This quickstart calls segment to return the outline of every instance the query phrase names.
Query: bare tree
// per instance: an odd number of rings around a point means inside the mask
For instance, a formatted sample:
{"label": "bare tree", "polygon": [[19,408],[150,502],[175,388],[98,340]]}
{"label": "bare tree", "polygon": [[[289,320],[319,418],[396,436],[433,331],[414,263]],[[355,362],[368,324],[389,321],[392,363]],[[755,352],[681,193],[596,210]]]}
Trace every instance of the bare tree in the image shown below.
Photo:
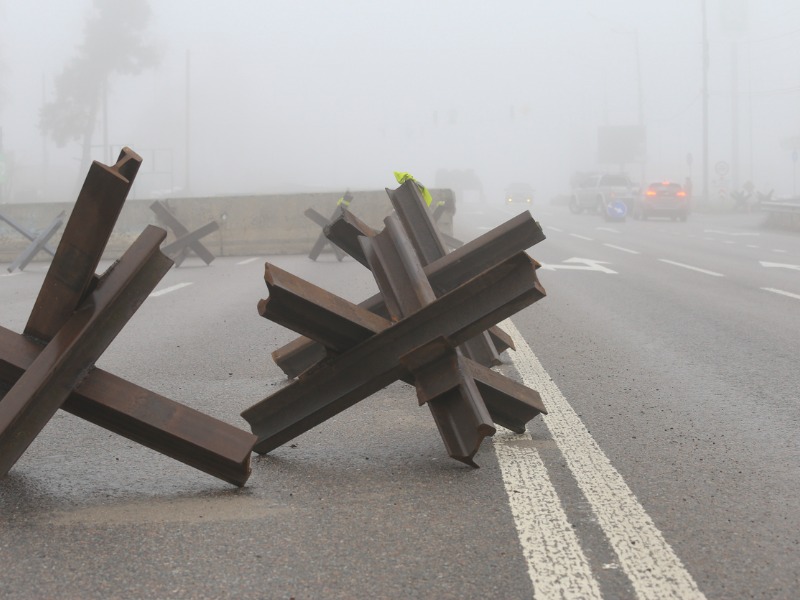
{"label": "bare tree", "polygon": [[155,46],[144,40],[151,13],[147,0],[128,0],[124,2],[110,2],[106,0],[94,0],[92,10],[87,19],[83,43],[78,47],[76,55],[55,79],[55,99],[43,105],[40,116],[40,128],[61,147],[72,141],[78,141],[82,143],[81,174],[87,171],[91,157],[92,141],[102,103],[108,91],[109,82],[113,74],[136,75],[159,62],[159,54]]}

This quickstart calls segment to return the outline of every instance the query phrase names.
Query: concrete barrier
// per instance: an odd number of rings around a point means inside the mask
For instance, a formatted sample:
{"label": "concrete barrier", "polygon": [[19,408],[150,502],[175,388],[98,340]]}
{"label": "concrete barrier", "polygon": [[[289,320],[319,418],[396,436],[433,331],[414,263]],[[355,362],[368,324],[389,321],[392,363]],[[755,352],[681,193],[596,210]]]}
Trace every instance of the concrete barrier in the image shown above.
{"label": "concrete barrier", "polygon": [[[202,239],[204,243],[216,256],[240,256],[282,254],[306,254],[312,247],[321,229],[303,214],[306,209],[313,208],[326,216],[332,213],[342,192],[185,198],[171,198],[165,201],[169,208],[186,227],[192,231],[215,219],[220,224],[219,230]],[[124,252],[148,224],[158,225],[155,214],[149,207],[153,200],[129,200],[125,205],[104,254],[103,259],[116,259]],[[61,211],[72,212],[72,203],[31,203],[27,204],[0,204],[0,211],[29,230],[41,230]],[[385,190],[350,191],[353,199],[349,208],[359,218],[376,229],[383,229],[383,219],[391,213],[392,208]],[[29,244],[28,240],[0,220],[0,262],[10,262]],[[443,231],[452,235],[455,204],[453,191],[446,189],[435,189],[431,192],[435,202],[444,201],[451,210],[446,211],[438,223]],[[60,230],[50,242],[54,248],[60,239]],[[35,260],[49,260],[49,256],[42,252]],[[167,243],[174,239],[170,232]]]}

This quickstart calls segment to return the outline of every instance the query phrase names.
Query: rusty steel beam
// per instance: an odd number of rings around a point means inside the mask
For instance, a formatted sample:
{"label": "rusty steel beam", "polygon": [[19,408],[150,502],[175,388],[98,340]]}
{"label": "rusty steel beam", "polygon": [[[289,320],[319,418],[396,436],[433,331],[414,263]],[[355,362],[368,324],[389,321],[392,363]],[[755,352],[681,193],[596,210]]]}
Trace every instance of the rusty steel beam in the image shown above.
{"label": "rusty steel beam", "polygon": [[[439,259],[424,268],[426,276],[437,295],[441,295],[467,281],[471,278],[545,239],[542,229],[529,213],[524,212]],[[311,340],[298,339],[275,351],[272,356],[275,362],[290,378],[294,378],[317,362],[325,351]],[[347,248],[358,242],[357,230],[369,238],[376,233],[365,225],[361,226],[346,210],[344,215],[331,225],[331,232],[336,232],[335,240],[344,239],[352,240],[342,247]],[[358,304],[363,308],[382,315],[386,314],[382,296],[378,294]],[[366,265],[366,260],[359,244],[360,259],[358,253],[348,251],[352,257]],[[506,347],[513,347],[510,337],[505,335]],[[491,327],[490,332],[499,332],[499,328]],[[339,237],[341,231],[345,232]]]}
{"label": "rusty steel beam", "polygon": [[[536,276],[536,263],[524,253],[518,253],[500,264],[479,274],[401,321],[377,333],[348,351],[327,358],[304,372],[297,380],[241,413],[259,439],[254,449],[264,454],[310,429],[396,380],[407,372],[400,359],[414,350],[440,337],[457,346],[494,324],[545,296]],[[298,298],[292,292],[278,293],[277,282],[273,281],[270,296],[264,306],[264,316],[278,322],[284,312],[291,314],[295,312],[294,304],[302,300],[307,302],[310,309],[321,298]],[[369,312],[351,303],[348,308],[354,314]],[[329,307],[321,307],[319,312],[325,312]]]}
{"label": "rusty steel beam", "polygon": [[327,225],[338,218],[342,213],[343,209],[341,205],[337,205],[329,219],[327,219],[317,211],[311,208],[307,209],[304,213],[305,216],[320,226],[323,230],[319,235],[308,255],[310,259],[316,261],[324,249],[326,245],[330,245],[335,255],[337,260],[341,262],[346,254],[334,244],[330,243],[325,234],[324,230]]}
{"label": "rusty steel beam", "polygon": [[[270,292],[268,299],[259,301],[258,306],[259,314],[285,327],[312,339],[332,351],[341,353],[389,326],[390,322],[375,314],[365,310],[353,310],[353,304],[331,293],[268,263],[265,268],[265,281]],[[279,304],[284,308],[278,313],[273,312],[270,305]]]}
{"label": "rusty steel beam", "polygon": [[[155,393],[98,368],[90,370],[83,381],[71,391],[60,409],[160,453],[227,482],[239,486],[244,485],[250,474],[250,455],[257,438],[252,434]],[[34,362],[44,348],[41,344],[0,326],[0,388],[10,389]]]}
{"label": "rusty steel beam", "polygon": [[[449,455],[453,458],[477,468],[473,459],[485,437],[495,433],[491,418],[474,381],[464,366],[461,351],[454,348],[440,337],[432,343],[415,350],[400,360],[412,374],[420,403],[428,405]],[[398,321],[407,317],[433,302],[436,297],[424,273],[419,257],[398,217],[394,215],[385,220],[386,228],[379,234],[371,238],[361,238],[361,243],[373,274],[393,320]]]}
{"label": "rusty steel beam", "polygon": [[524,433],[527,422],[540,414],[548,414],[546,409],[539,393],[474,361],[465,360],[465,363],[477,385],[491,416],[492,421],[516,433]]}
{"label": "rusty steel beam", "polygon": [[167,233],[158,228],[149,226],[114,266],[106,272],[90,295],[68,319],[21,377],[8,391],[0,404],[0,476],[5,475],[21,456],[122,328],[172,265],[172,261],[157,250]]}
{"label": "rusty steel beam", "polygon": [[[10,273],[17,269],[23,270],[36,255],[41,251],[45,251],[53,255],[53,251],[47,246],[47,242],[52,238],[64,222],[65,213],[63,210],[50,224],[37,235],[29,234],[23,230],[17,229],[32,241],[6,269]],[[0,217],[10,223],[11,222],[0,215]]]}
{"label": "rusty steel beam", "polygon": [[401,358],[401,362],[413,373],[419,404],[427,404],[435,421],[449,456],[472,467],[477,468],[474,458],[485,436],[493,436],[497,429],[493,426],[490,413],[466,364],[466,359],[459,350],[452,347],[441,338]]}
{"label": "rusty steel beam", "polygon": [[[161,250],[175,261],[176,266],[180,266],[189,250],[194,252],[208,265],[216,258],[199,240],[206,235],[218,229],[219,225],[214,221],[191,233],[169,210],[163,202],[157,200],[150,205],[150,209],[156,214],[157,219],[172,231],[176,240]],[[202,235],[194,235],[201,231],[203,231]]]}
{"label": "rusty steel beam", "polygon": [[354,259],[366,267],[369,266],[364,255],[361,247],[358,238],[362,236],[372,237],[378,233],[348,210],[343,210],[341,215],[335,219],[325,227],[324,234],[332,243],[343,250]]}
{"label": "rusty steel beam", "polygon": [[123,148],[116,164],[110,167],[95,161],[90,168],[35,303],[24,331],[26,335],[45,341],[51,339],[78,306],[96,282],[95,271],[140,165],[142,159],[129,148]]}
{"label": "rusty steel beam", "polygon": [[[446,241],[436,225],[418,187],[412,180],[394,190],[386,190],[392,204],[411,240],[423,265],[429,265],[447,254]],[[499,355],[506,347],[499,350],[495,347],[488,332],[483,332],[474,339],[467,341],[461,349],[467,357],[487,366],[497,365],[501,363]],[[499,330],[495,337],[500,337],[505,333]],[[460,242],[456,247],[464,245]]]}

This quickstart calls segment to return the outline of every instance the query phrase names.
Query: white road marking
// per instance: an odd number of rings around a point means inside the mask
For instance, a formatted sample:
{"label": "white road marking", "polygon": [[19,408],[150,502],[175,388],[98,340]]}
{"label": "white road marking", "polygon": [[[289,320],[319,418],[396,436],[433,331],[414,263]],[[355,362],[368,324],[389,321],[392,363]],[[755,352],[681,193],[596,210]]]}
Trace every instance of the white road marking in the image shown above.
{"label": "white road marking", "polygon": [[603,245],[608,247],[614,249],[633,254],[641,254],[637,251],[633,250],[622,247],[616,245],[605,243]]}
{"label": "white road marking", "polygon": [[500,427],[493,439],[495,449],[523,553],[528,565],[528,573],[534,587],[535,598],[575,598],[602,599],[599,586],[592,574],[590,566],[537,450],[531,445],[532,439],[528,433],[517,435]]}
{"label": "white road marking", "polygon": [[185,282],[181,283],[156,291],[152,292],[148,297],[156,297],[161,296],[191,285],[192,285],[192,282]]}
{"label": "white road marking", "polygon": [[595,229],[599,231],[605,231],[613,233],[621,233],[617,230],[612,228],[604,227],[596,227]]}
{"label": "white road marking", "polygon": [[593,238],[588,237],[581,235],[573,233],[570,234],[570,235],[579,239],[585,240],[588,241],[594,241]]}
{"label": "white road marking", "polygon": [[773,249],[772,251],[776,253],[787,253],[787,250],[781,249]]}
{"label": "white road marking", "polygon": [[241,261],[236,263],[237,266],[245,265],[253,262],[257,260],[258,260],[259,257],[253,257]]}
{"label": "white road marking", "polygon": [[768,262],[764,261],[759,261],[763,267],[772,268],[785,268],[800,271],[800,265],[789,264]]}
{"label": "white road marking", "polygon": [[704,229],[704,233],[710,233],[726,235],[733,236],[758,236],[761,234],[757,232],[729,232],[720,230],[712,229]]}
{"label": "white road marking", "polygon": [[[541,269],[548,270],[577,270],[596,271],[609,274],[617,274],[617,272],[607,267],[601,265],[610,264],[606,261],[573,257],[566,260],[561,264],[541,263]],[[563,264],[564,263],[571,263],[569,264]]]}
{"label": "white road marking", "polygon": [[796,299],[800,300],[800,295],[774,288],[760,288],[763,290],[782,295]]}
{"label": "white road marking", "polygon": [[[694,580],[618,472],[613,466],[511,321],[506,319],[501,325],[512,337],[515,345],[514,363],[525,385],[539,391],[549,413],[544,420],[574,477],[618,557],[620,566],[628,577],[639,599],[645,600],[682,599],[705,599]],[[565,591],[548,597],[582,597]],[[529,568],[538,569],[536,563]]]}
{"label": "white road marking", "polygon": [[553,227],[552,225],[548,225],[547,227],[548,229],[552,229],[553,231],[557,231],[561,234],[564,230],[557,227]]}
{"label": "white road marking", "polygon": [[698,272],[713,276],[720,277],[724,277],[723,274],[703,269],[696,267],[673,261],[665,259],[658,259],[662,262],[676,266],[692,270]]}

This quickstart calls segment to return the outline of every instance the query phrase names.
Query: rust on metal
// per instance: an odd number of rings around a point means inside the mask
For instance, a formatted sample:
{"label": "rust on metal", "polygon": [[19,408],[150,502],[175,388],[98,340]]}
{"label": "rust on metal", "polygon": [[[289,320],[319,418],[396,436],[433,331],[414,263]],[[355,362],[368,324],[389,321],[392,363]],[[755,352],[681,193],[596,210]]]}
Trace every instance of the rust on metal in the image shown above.
{"label": "rust on metal", "polygon": [[113,167],[93,163],[22,336],[0,327],[0,388],[8,390],[0,403],[0,476],[11,468],[59,407],[87,420],[233,484],[244,485],[250,473],[250,454],[257,437],[93,367],[96,361],[173,263],[158,249],[167,232],[150,225],[126,253],[99,278],[94,272],[141,160],[126,147]]}
{"label": "rust on metal", "polygon": [[[473,458],[485,437],[495,433],[489,413],[467,369],[461,351],[455,348],[444,338],[440,338],[409,353],[400,360],[410,370],[421,404],[427,404],[436,423],[449,455],[453,458],[477,468]],[[398,321],[414,313],[434,301],[436,297],[424,273],[418,254],[396,215],[386,218],[384,231],[371,238],[362,238],[362,244],[373,274],[393,319]]]}
{"label": "rust on metal", "polygon": [[[527,210],[424,267],[425,273],[435,293],[441,295],[485,270],[545,239],[542,229]],[[294,378],[325,356],[324,349],[307,339],[297,339],[272,353],[272,358],[289,378]],[[363,236],[372,237],[378,233],[345,210],[343,215],[329,226],[328,234],[333,241],[359,262],[369,266],[358,239]],[[498,327],[491,327],[488,331],[498,352],[514,347],[510,337]],[[383,297],[379,294],[359,303],[360,306],[383,316],[387,315]]]}
{"label": "rust on metal", "polygon": [[141,157],[128,148],[123,148],[116,164],[110,167],[95,161],[90,167],[89,172],[68,221],[54,257],[43,283],[26,326],[24,334],[42,340],[49,340],[83,300],[95,280],[95,271],[141,163]]}
{"label": "rust on metal", "polygon": [[5,475],[47,423],[118,333],[172,265],[171,261],[157,250],[166,235],[163,230],[149,226],[118,262],[101,279],[86,301],[79,306],[0,402],[0,476]]}
{"label": "rust on metal", "polygon": [[216,258],[200,241],[201,238],[219,229],[219,225],[215,220],[192,232],[190,232],[172,213],[162,201],[154,201],[149,208],[155,213],[159,221],[172,231],[176,239],[161,250],[174,261],[176,266],[180,266],[188,255],[189,251],[193,251],[198,256],[208,265]]}
{"label": "rust on metal", "polygon": [[[545,293],[536,276],[536,263],[524,253],[519,253],[472,278],[391,326],[380,331],[345,352],[329,356],[301,374],[296,380],[269,397],[245,410],[242,414],[258,437],[256,452],[266,453],[349,407],[408,373],[400,359],[414,350],[439,338],[446,338],[454,345],[458,345],[494,324],[543,297]],[[284,273],[280,278],[266,279],[271,298],[264,306],[263,316],[280,323],[287,314],[294,320],[297,302],[304,302],[308,312],[318,310],[323,315],[334,311],[341,314],[345,305],[348,313],[369,319],[367,310],[340,298],[333,302],[327,297],[315,296],[315,290],[298,283],[287,284],[292,276]],[[315,316],[311,320],[324,321],[322,316]]]}
{"label": "rust on metal", "polygon": [[[254,435],[125,380],[99,368],[90,369],[84,380],[71,391],[61,408],[67,412],[158,452],[232,484],[242,487],[249,476],[251,451],[256,439]],[[0,388],[11,388],[32,364],[43,348],[41,344],[0,326]]]}

